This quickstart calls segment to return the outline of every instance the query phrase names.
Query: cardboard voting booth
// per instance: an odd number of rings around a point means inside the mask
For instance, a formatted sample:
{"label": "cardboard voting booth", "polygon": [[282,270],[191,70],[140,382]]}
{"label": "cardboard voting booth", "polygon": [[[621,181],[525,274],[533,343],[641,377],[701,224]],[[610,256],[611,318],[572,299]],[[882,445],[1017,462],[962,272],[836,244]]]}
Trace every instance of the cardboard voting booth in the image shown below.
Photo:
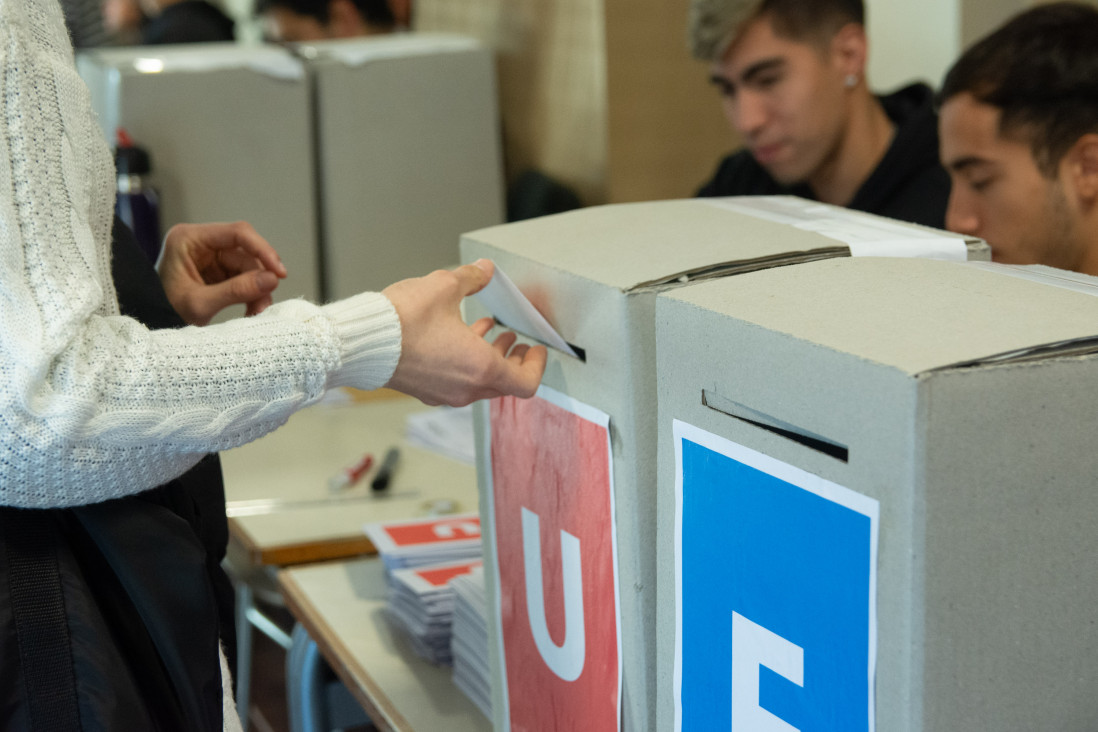
{"label": "cardboard voting booth", "polygon": [[[185,46],[139,47],[82,51],[77,58],[79,72],[91,90],[92,101],[107,140],[113,145],[119,126],[151,154],[153,184],[160,194],[160,217],[164,233],[176,222],[249,221],[278,251],[289,273],[274,295],[279,300],[302,296],[316,301],[320,296],[320,281],[309,87],[303,65],[283,49],[268,47],[242,47],[231,44],[192,44]],[[236,307],[232,314],[242,314],[243,307]]]}
{"label": "cardboard voting booth", "polygon": [[456,243],[462,232],[502,223],[504,199],[500,125],[493,59],[490,50],[470,38],[440,34],[402,34],[391,36],[321,42],[296,48],[307,60],[315,82],[318,158],[319,213],[322,227],[325,291],[331,300],[370,290],[380,290],[393,282],[457,264]]}
{"label": "cardboard voting booth", "polygon": [[1093,280],[1051,270],[935,261],[842,258],[759,272],[664,293],[656,301],[656,339],[659,415],[658,587],[658,730],[757,729],[824,729],[935,732],[975,729],[1089,729],[1098,717],[1098,561],[1095,427],[1098,422],[1098,288]]}
{"label": "cardboard voting booth", "polygon": [[[527,696],[559,679],[576,687],[613,680],[620,663],[620,695],[608,700],[621,706],[621,728],[628,730],[656,729],[656,410],[655,293],[737,273],[850,255],[852,250],[883,241],[898,249],[919,238],[929,250],[942,245],[956,258],[988,258],[983,242],[944,238],[942,233],[794,199],[755,199],[670,201],[595,207],[469,233],[462,237],[462,261],[491,257],[575,351],[575,357],[552,348],[543,384],[557,395],[536,399],[525,415],[514,402],[477,411],[478,467],[486,542],[486,575],[492,613],[493,713],[496,729],[508,729]],[[617,580],[620,656],[612,659],[612,644],[593,630],[610,600],[596,604],[578,578],[592,562],[602,566],[606,551],[614,553]],[[584,537],[587,526],[557,525],[532,503],[556,495],[576,517],[602,514],[606,487],[611,491],[613,519],[603,523],[604,536]],[[529,581],[499,585],[516,555],[531,569],[529,536],[537,526],[541,537],[544,615],[536,614]],[[568,564],[568,546],[578,547],[573,598],[580,598],[590,637],[583,653],[567,656],[574,623],[569,621]],[[549,631],[526,667],[508,661],[508,642],[522,642],[523,610],[531,613],[525,635],[541,636],[543,621]],[[582,475],[585,480],[610,464],[610,475],[574,491],[581,478],[566,472],[554,449],[591,468]],[[683,356],[688,361],[708,358],[709,352],[701,341]],[[585,657],[587,665],[571,666],[553,657]],[[605,436],[609,441],[609,455],[596,450]],[[560,707],[543,712],[569,718]],[[485,312],[469,306],[470,318]],[[548,666],[556,675],[539,676]],[[504,325],[516,325],[497,312]]]}
{"label": "cardboard voting booth", "polygon": [[88,85],[106,137],[113,143],[119,125],[152,154],[152,181],[161,193],[161,219],[164,230],[176,223],[246,220],[273,243],[290,272],[274,297],[335,300],[458,263],[455,243],[462,232],[502,222],[504,201],[500,130],[491,51],[469,38],[440,34],[400,35],[319,42],[289,49],[218,44],[126,48],[81,52],[77,67]]}

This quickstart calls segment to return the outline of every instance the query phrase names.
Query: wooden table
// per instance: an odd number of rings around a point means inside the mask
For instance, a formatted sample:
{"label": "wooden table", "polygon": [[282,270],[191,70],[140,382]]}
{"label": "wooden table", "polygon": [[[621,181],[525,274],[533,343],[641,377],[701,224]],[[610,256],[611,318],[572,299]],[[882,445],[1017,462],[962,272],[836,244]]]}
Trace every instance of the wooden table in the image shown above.
{"label": "wooden table", "polygon": [[[231,537],[252,564],[279,566],[373,553],[374,548],[362,531],[363,523],[425,516],[445,503],[454,512],[474,512],[478,509],[475,471],[473,467],[409,445],[403,436],[406,416],[429,408],[417,401],[391,392],[384,392],[368,401],[334,405],[321,403],[293,415],[286,425],[253,443],[222,453]],[[380,462],[388,447],[398,445],[402,456],[390,486],[385,492],[371,492],[368,479],[335,495],[328,490],[328,479],[369,452]]]}
{"label": "wooden table", "polygon": [[[386,599],[383,566],[380,559],[373,557],[287,568],[279,572],[279,583],[290,609],[324,657],[379,729],[396,732],[484,732],[491,729],[491,723],[452,682],[451,669],[434,665],[416,655],[407,639],[391,626],[384,613]],[[295,673],[307,684],[310,672],[299,668]]]}
{"label": "wooden table", "polygon": [[[385,390],[335,403],[321,403],[296,413],[279,429],[247,445],[221,453],[230,529],[228,566],[236,588],[238,652],[237,683],[238,710],[245,724],[249,713],[252,635],[255,626],[289,650],[291,639],[259,611],[254,598],[280,603],[274,573],[278,567],[375,553],[375,549],[363,531],[363,524],[424,516],[441,512],[474,512],[478,510],[475,468],[464,463],[409,445],[405,438],[405,421],[409,414],[430,409],[416,400]],[[334,494],[328,489],[328,479],[369,452],[379,463],[390,446],[401,449],[401,458],[388,489],[379,493],[369,489],[370,473],[363,482]]]}

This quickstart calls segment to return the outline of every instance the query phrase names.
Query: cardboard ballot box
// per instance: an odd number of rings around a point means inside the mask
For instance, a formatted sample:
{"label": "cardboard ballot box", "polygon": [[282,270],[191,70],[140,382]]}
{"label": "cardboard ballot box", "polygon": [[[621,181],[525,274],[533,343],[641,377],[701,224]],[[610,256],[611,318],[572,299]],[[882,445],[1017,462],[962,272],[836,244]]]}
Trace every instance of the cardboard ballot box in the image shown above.
{"label": "cardboard ballot box", "polygon": [[1098,716],[1098,552],[1095,430],[1098,425],[1098,293],[1094,280],[1052,270],[920,260],[833,259],[674,290],[656,298],[656,339],[659,415],[658,588],[658,729],[771,729],[824,729],[926,732],[1092,729]]}
{"label": "cardboard ballot box", "polygon": [[[320,295],[320,281],[309,87],[303,65],[284,50],[271,47],[242,47],[232,44],[191,44],[184,46],[137,47],[83,51],[77,56],[78,70],[90,89],[92,101],[107,140],[114,146],[116,129],[123,126],[134,141],[151,153],[151,179],[160,196],[160,218],[164,234],[173,224],[246,220],[268,239],[279,253],[289,273],[274,294],[276,301],[302,296],[315,301]],[[235,307],[231,314],[242,314],[243,307]]]}
{"label": "cardboard ballot box", "polygon": [[[902,249],[919,239],[928,249],[943,244],[940,233],[794,199],[757,199],[669,201],[596,207],[473,232],[462,237],[462,261],[486,257],[492,258],[580,355],[572,357],[551,349],[543,385],[608,416],[615,536],[581,540],[578,555],[587,562],[586,546],[613,546],[617,564],[621,675],[620,690],[622,728],[629,730],[656,729],[655,635],[656,631],[656,408],[655,313],[656,293],[704,279],[826,258],[849,256],[851,249],[872,250],[876,240],[886,248]],[[489,456],[490,426],[486,407],[478,411],[478,468],[486,542],[486,577],[492,604],[507,613],[525,602],[522,587],[501,587],[496,541],[507,541],[504,560],[525,556],[517,515],[494,515],[493,488],[513,498],[550,474],[561,487],[537,487],[533,502],[549,493],[562,496],[577,477],[532,467],[530,480],[502,486],[492,473],[503,462],[526,459],[523,447],[507,455]],[[497,730],[511,725],[508,708],[532,698],[546,699],[549,683],[534,682],[505,658],[507,621],[492,610],[493,710]],[[553,646],[565,647],[566,623],[551,620],[559,612],[564,532],[578,538],[579,528],[540,523],[546,566],[545,616]],[[583,442],[568,437],[576,427],[566,427],[554,434],[539,434],[536,424],[529,440],[575,451],[576,460],[562,460],[563,466],[597,464],[602,459],[591,452],[601,438],[596,425]],[[610,659],[594,656],[597,638],[588,638],[586,671],[567,684],[577,688],[615,674]],[[946,242],[956,256],[987,257],[986,244],[954,240]],[[614,603],[594,603],[585,584],[583,612],[612,612]],[[707,345],[699,341],[681,355],[686,362],[708,358]],[[586,498],[594,501],[595,490],[576,491],[582,517]],[[553,417],[552,424],[586,425],[579,417]],[[537,712],[562,718],[560,705]],[[534,671],[545,665],[535,657],[524,669]],[[556,652],[543,643],[538,648],[543,659]],[[613,522],[607,520],[601,530],[613,534]],[[549,416],[552,404],[535,413]],[[467,316],[484,314],[471,306]]]}
{"label": "cardboard ballot box", "polygon": [[380,290],[393,282],[457,264],[456,242],[462,232],[502,223],[504,202],[501,136],[492,52],[471,38],[441,34],[400,34],[389,36],[318,42],[297,47],[297,52],[307,60],[316,85],[319,210],[323,232],[325,293],[333,300],[368,290]]}

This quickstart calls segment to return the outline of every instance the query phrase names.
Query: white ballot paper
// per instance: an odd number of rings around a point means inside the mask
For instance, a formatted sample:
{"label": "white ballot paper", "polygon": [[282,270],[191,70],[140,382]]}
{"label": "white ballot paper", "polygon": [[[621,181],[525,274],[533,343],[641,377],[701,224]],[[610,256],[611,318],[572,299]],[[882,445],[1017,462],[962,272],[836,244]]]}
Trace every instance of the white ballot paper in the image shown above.
{"label": "white ballot paper", "polygon": [[475,464],[474,430],[472,410],[471,406],[457,408],[440,406],[432,409],[414,413],[408,416],[405,423],[405,436],[410,444],[443,455],[470,465]]}
{"label": "white ballot paper", "polygon": [[571,356],[579,357],[572,348],[534,307],[513,282],[497,265],[493,277],[485,288],[474,295],[492,314],[498,322],[506,327],[538,340]]}

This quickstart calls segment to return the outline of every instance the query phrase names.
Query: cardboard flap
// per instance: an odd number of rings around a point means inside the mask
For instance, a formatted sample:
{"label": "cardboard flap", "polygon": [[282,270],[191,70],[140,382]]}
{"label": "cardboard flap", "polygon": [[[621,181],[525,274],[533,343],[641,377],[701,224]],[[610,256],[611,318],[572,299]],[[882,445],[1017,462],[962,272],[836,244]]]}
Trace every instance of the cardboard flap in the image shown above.
{"label": "cardboard flap", "polygon": [[1042,358],[1098,350],[1098,297],[1075,290],[1004,273],[999,266],[917,259],[841,258],[749,274],[726,281],[699,284],[663,295],[832,349],[898,368],[912,375],[941,369]]}

